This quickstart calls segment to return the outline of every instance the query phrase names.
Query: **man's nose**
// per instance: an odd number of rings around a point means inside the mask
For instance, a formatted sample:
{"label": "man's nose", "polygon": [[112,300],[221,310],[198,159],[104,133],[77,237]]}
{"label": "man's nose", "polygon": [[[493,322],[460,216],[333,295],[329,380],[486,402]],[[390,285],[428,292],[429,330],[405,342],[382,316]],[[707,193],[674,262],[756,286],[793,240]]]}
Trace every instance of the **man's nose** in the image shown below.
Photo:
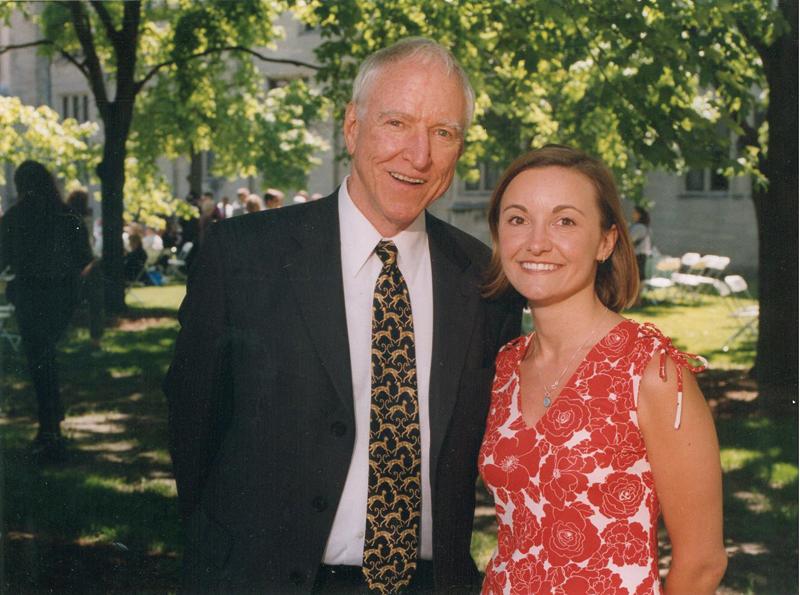
{"label": "man's nose", "polygon": [[427,169],[431,161],[431,141],[428,130],[420,129],[412,132],[408,137],[404,153],[406,158],[417,171],[423,171]]}

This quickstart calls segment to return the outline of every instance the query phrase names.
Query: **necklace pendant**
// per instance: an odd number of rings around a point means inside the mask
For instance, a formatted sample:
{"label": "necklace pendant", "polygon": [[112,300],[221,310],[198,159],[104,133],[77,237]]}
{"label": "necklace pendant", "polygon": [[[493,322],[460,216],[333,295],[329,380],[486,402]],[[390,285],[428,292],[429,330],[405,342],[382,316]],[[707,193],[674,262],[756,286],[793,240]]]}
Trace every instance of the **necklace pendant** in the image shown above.
{"label": "necklace pendant", "polygon": [[546,408],[550,406],[552,401],[549,392],[545,392],[543,400],[544,407]]}

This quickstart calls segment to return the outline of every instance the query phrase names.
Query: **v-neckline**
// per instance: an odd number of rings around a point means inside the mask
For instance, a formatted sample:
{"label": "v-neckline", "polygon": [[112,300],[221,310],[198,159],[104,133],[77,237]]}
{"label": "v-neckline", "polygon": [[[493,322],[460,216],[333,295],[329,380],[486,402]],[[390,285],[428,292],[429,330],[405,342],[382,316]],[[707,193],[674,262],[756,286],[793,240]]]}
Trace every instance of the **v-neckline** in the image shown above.
{"label": "v-neckline", "polygon": [[529,333],[524,343],[524,347],[520,351],[516,368],[517,395],[516,404],[518,418],[519,418],[526,429],[539,430],[539,426],[548,415],[568,387],[572,387],[578,374],[584,367],[587,363],[589,357],[606,338],[615,330],[628,321],[628,318],[624,318],[611,328],[592,345],[570,375],[567,381],[562,385],[557,394],[553,397],[550,405],[546,408],[544,412],[535,422],[531,424],[526,421],[523,411],[522,402],[521,364],[530,347],[536,331]]}

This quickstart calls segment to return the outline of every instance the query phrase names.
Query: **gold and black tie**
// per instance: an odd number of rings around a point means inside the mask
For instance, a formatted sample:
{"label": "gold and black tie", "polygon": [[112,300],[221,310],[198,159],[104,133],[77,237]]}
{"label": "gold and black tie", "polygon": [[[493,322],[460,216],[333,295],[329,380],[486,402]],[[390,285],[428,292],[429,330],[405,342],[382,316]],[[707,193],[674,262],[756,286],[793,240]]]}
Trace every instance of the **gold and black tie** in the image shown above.
{"label": "gold and black tie", "polygon": [[392,241],[380,241],[375,250],[384,263],[375,286],[373,306],[371,372],[372,387],[370,421],[368,506],[362,571],[370,590],[381,593],[396,593],[411,582],[417,563],[421,506],[421,453],[414,336],[411,304],[407,286],[397,265],[397,248]]}

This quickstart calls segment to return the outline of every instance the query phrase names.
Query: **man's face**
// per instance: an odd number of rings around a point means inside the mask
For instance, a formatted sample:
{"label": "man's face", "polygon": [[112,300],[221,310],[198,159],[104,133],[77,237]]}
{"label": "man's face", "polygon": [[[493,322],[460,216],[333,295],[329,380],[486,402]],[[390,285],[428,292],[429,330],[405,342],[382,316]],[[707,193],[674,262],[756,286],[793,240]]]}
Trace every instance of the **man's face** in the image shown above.
{"label": "man's face", "polygon": [[441,65],[435,63],[423,65],[410,59],[396,64],[389,64],[379,71],[368,88],[362,106],[349,105],[345,116],[344,133],[347,148],[352,160],[348,189],[351,197],[358,208],[384,237],[392,237],[412,223],[423,210],[446,191],[450,184],[463,146],[465,101],[461,85],[455,76],[448,76]]}

